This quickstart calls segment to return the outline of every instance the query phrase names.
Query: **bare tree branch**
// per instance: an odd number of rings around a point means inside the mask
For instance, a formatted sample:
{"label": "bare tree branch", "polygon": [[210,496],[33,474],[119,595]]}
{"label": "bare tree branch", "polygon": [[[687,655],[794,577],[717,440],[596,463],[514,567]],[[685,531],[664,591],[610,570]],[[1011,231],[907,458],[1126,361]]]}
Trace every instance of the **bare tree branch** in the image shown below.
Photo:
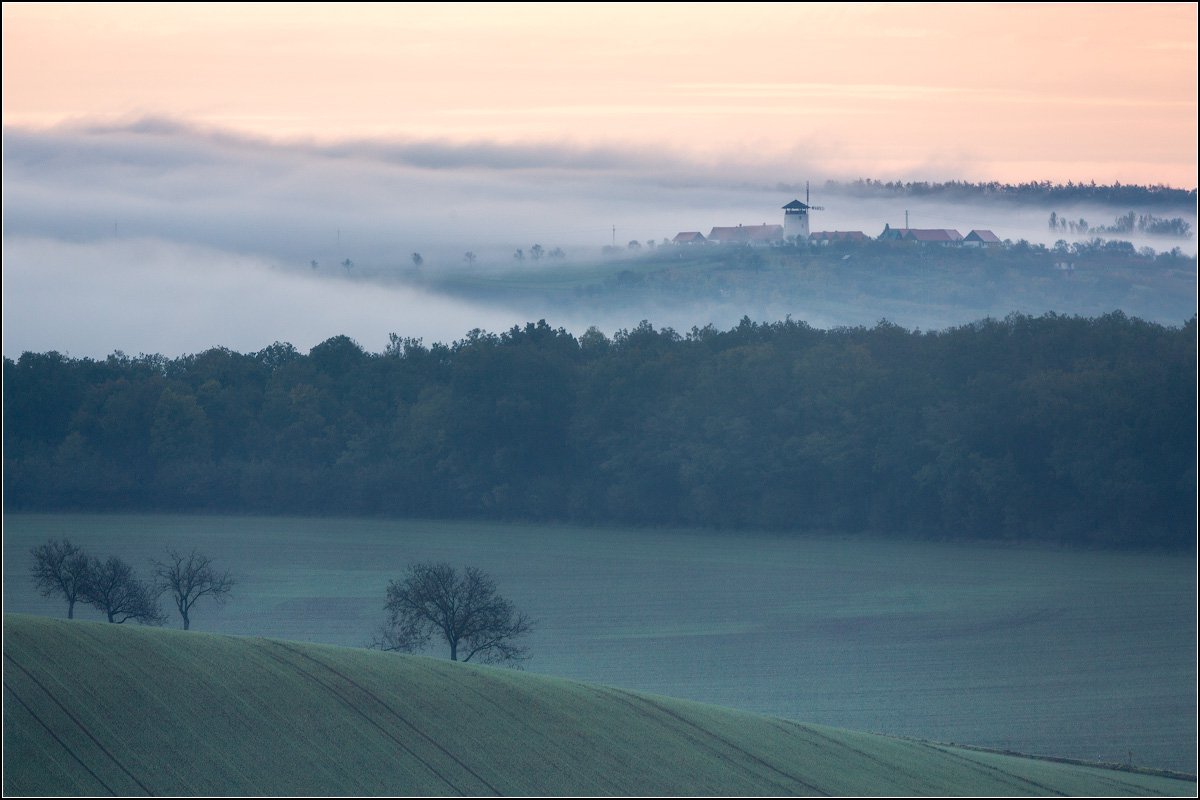
{"label": "bare tree branch", "polygon": [[447,563],[419,563],[410,566],[404,580],[389,582],[385,607],[389,618],[371,645],[378,649],[411,651],[424,648],[436,633],[450,646],[450,659],[469,661],[478,656],[480,661],[491,663],[517,663],[528,657],[526,648],[513,641],[532,630],[532,623],[526,615],[517,612],[509,601],[497,594],[494,579],[474,567],[466,567],[461,574]]}
{"label": "bare tree branch", "polygon": [[211,559],[193,549],[187,557],[171,548],[167,562],[154,561],[155,573],[159,590],[169,592],[181,616],[184,630],[190,629],[190,612],[195,603],[201,598],[207,596],[220,604],[225,601],[235,582],[228,570],[219,574],[212,567]]}
{"label": "bare tree branch", "polygon": [[88,579],[80,593],[80,598],[106,613],[109,622],[119,624],[131,619],[144,624],[162,624],[167,620],[158,603],[159,593],[155,591],[153,586],[138,579],[129,564],[114,556],[103,562],[93,558],[90,563]]}
{"label": "bare tree branch", "polygon": [[68,603],[68,619],[73,618],[74,607],[87,580],[90,563],[85,553],[65,539],[61,541],[53,539],[44,544],[30,549],[34,560],[31,572],[37,586],[45,597],[60,595],[64,597]]}

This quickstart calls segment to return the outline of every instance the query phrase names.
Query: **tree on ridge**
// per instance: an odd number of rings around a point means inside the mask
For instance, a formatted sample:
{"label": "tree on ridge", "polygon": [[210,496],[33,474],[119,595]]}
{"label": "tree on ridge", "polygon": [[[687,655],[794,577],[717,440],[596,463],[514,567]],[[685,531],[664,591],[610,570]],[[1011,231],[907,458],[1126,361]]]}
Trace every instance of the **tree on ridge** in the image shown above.
{"label": "tree on ridge", "polygon": [[30,549],[34,562],[31,572],[37,586],[45,597],[60,595],[68,602],[68,619],[72,619],[75,603],[79,600],[89,573],[90,563],[86,554],[68,540],[52,539],[46,543]]}
{"label": "tree on ridge", "polygon": [[517,611],[510,601],[497,594],[495,580],[475,567],[465,567],[460,574],[448,563],[413,563],[402,581],[390,581],[387,591],[388,620],[372,646],[384,650],[412,651],[424,648],[435,635],[445,639],[450,648],[450,660],[468,661],[476,657],[484,663],[517,663],[527,658],[527,648],[514,641],[532,629],[532,623],[526,615]]}
{"label": "tree on ridge", "polygon": [[193,549],[187,557],[171,548],[166,562],[154,562],[159,587],[170,594],[181,616],[184,630],[190,630],[190,612],[195,603],[201,598],[207,596],[220,604],[225,601],[235,582],[228,570],[219,574],[212,567],[211,559]]}
{"label": "tree on ridge", "polygon": [[109,623],[120,624],[132,619],[143,624],[163,624],[166,618],[159,605],[159,593],[154,591],[154,587],[138,579],[129,564],[118,557],[112,556],[103,562],[96,558],[91,559],[88,577],[80,594],[81,598],[106,614]]}

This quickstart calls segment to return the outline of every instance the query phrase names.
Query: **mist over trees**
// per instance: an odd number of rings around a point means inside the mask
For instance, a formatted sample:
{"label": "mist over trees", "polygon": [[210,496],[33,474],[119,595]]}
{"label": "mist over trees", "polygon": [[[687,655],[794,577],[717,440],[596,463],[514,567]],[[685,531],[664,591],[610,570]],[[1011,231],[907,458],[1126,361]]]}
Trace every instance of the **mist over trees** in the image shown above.
{"label": "mist over trees", "polygon": [[394,335],[384,353],[368,353],[347,336],[333,337],[304,354],[284,342],[247,355],[219,348],[177,358],[115,354],[104,360],[72,359],[57,353],[27,353],[4,364],[6,510],[117,509],[392,515],[806,530],[873,531],[944,537],[1029,538],[1073,543],[1192,548],[1195,540],[1196,321],[1167,327],[1115,313],[1095,318],[1011,315],[935,332],[912,331],[890,324],[823,331],[793,320],[680,333],[646,323],[609,337],[594,329],[578,337],[538,321],[497,334],[476,330],[448,346]]}
{"label": "mist over trees", "polygon": [[[1197,201],[1197,190],[1168,187],[1163,185],[1137,185],[1082,183],[1069,181],[1065,184],[1044,180],[1012,184],[993,181],[980,182],[962,181],[931,182],[925,181],[884,181],[876,179],[858,179],[853,181],[828,180],[824,184],[825,192],[859,196],[942,197],[974,200],[994,199],[1036,202],[1091,203],[1119,206],[1127,205],[1169,208],[1194,213]],[[795,184],[779,184],[782,191],[799,192],[805,187]]]}

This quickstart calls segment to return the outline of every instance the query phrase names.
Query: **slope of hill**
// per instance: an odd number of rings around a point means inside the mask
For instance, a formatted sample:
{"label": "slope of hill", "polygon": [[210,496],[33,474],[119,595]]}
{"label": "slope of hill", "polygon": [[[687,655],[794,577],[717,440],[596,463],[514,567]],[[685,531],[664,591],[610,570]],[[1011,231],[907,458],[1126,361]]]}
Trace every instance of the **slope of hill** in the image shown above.
{"label": "slope of hill", "polygon": [[275,795],[793,795],[1195,795],[1195,781],[1010,756],[808,725],[727,709],[523,673],[434,659],[320,645],[4,615],[4,793],[8,795],[158,794]]}

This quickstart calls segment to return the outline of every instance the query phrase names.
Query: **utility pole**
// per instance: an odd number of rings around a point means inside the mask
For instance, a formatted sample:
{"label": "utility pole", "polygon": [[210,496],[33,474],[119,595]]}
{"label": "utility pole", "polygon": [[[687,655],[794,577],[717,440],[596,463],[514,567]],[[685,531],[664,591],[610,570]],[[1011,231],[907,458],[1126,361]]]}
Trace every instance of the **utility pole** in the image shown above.
{"label": "utility pole", "polygon": [[615,248],[615,232],[616,230],[615,223],[612,227],[612,244]]}

